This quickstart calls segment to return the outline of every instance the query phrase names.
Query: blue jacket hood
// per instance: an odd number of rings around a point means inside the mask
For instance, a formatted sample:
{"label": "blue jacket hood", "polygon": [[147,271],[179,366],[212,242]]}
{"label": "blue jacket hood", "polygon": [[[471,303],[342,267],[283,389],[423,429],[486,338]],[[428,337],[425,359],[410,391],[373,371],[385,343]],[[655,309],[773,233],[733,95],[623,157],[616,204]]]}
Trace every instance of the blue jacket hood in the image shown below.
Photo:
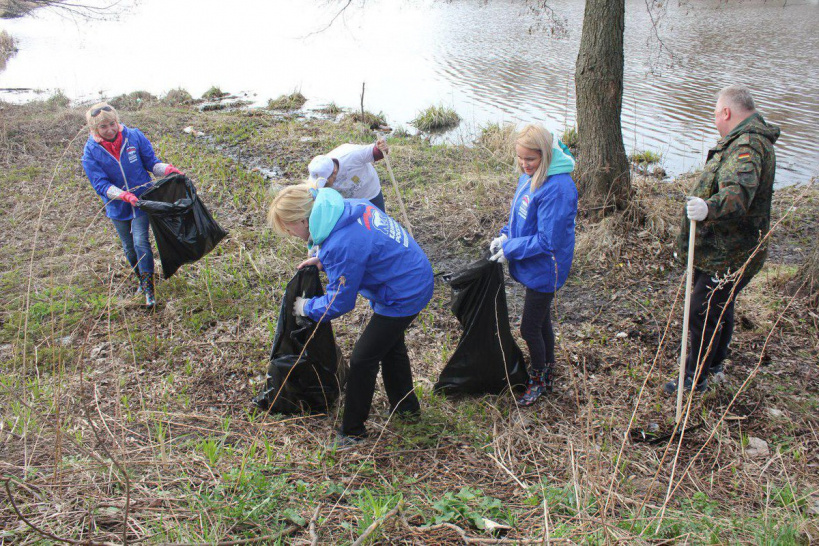
{"label": "blue jacket hood", "polygon": [[308,221],[310,234],[311,238],[308,244],[310,248],[315,245],[321,245],[334,229],[345,208],[344,200],[340,193],[331,188],[321,188],[316,191],[314,204]]}
{"label": "blue jacket hood", "polygon": [[553,140],[552,159],[547,172],[547,176],[571,173],[575,167],[575,160],[567,146],[553,133]]}

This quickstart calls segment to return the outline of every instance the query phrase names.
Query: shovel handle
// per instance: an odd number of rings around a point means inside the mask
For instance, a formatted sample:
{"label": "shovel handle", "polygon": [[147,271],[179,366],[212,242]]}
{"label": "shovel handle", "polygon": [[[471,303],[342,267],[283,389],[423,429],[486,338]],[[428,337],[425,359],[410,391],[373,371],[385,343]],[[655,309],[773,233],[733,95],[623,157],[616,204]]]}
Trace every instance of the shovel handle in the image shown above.
{"label": "shovel handle", "polygon": [[[409,221],[405,206],[391,167],[391,164],[388,156],[385,152],[384,157],[385,164],[398,200],[402,213],[402,217],[405,225],[411,236],[414,237],[412,227]],[[385,139],[385,135],[380,131],[376,133],[378,139]]]}
{"label": "shovel handle", "polygon": [[696,235],[696,220],[690,220],[689,229],[688,252],[688,256],[686,272],[686,278],[684,311],[678,381],[677,386],[677,399],[675,423],[681,423],[683,392],[687,353],[688,333],[690,310],[691,291],[693,274],[695,241]]}

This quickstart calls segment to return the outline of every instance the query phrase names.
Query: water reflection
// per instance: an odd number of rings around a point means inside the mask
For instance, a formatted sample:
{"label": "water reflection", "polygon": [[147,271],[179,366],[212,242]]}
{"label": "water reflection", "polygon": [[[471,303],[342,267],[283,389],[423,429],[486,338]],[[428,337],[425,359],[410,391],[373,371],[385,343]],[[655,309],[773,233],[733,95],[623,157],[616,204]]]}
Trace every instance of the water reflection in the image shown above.
{"label": "water reflection", "polygon": [[[705,152],[719,137],[713,125],[714,92],[730,83],[745,83],[753,89],[757,104],[766,119],[781,126],[783,134],[777,145],[779,185],[804,182],[818,173],[819,154],[814,146],[819,118],[817,64],[814,59],[819,43],[819,10],[816,5],[790,5],[786,7],[751,3],[669,4],[658,30],[663,42],[673,54],[673,65],[666,56],[658,65],[649,63],[659,43],[651,35],[651,21],[643,1],[627,0],[625,85],[622,120],[624,139],[628,150],[652,150],[664,153],[666,169],[675,174],[701,166]],[[452,39],[441,45],[441,53],[437,58],[440,74],[465,90],[465,95],[489,116],[494,109],[514,120],[539,119],[557,131],[575,123],[573,78],[584,4],[580,1],[554,0],[552,6],[569,20],[569,37],[561,41],[527,33],[519,18],[508,16],[517,3],[493,2],[481,12],[454,13],[446,23]]]}
{"label": "water reflection", "polygon": [[[38,17],[1,22],[19,41],[20,50],[0,75],[0,87],[60,88],[71,97],[87,100],[142,89],[158,95],[180,86],[197,96],[214,84],[232,92],[253,91],[258,104],[298,87],[309,99],[308,108],[331,102],[357,108],[362,81],[367,81],[366,108],[385,112],[393,123],[406,124],[421,108],[440,103],[453,106],[467,122],[458,134],[470,137],[477,128],[488,123],[539,120],[558,131],[575,124],[573,77],[584,8],[583,0],[550,0],[550,5],[566,23],[567,36],[557,40],[542,32],[529,32],[533,22],[525,0],[454,0],[446,3],[436,0],[367,0],[363,7],[355,2],[330,29],[316,34],[345,2],[309,3],[274,0],[263,3],[235,0],[229,8],[215,0],[139,0],[130,11],[113,21],[75,22],[43,11]],[[665,167],[672,175],[702,166],[705,152],[719,137],[713,125],[713,92],[736,82],[749,84],[766,119],[781,126],[783,134],[777,145],[779,185],[805,182],[818,173],[819,153],[813,144],[819,134],[819,66],[814,59],[819,47],[819,8],[818,3],[774,5],[769,2],[670,2],[660,12],[659,35],[674,55],[675,65],[656,61],[658,48],[644,0],[627,0],[626,51],[623,133],[627,149],[663,152]],[[112,39],[136,43],[136,54],[112,46]]]}

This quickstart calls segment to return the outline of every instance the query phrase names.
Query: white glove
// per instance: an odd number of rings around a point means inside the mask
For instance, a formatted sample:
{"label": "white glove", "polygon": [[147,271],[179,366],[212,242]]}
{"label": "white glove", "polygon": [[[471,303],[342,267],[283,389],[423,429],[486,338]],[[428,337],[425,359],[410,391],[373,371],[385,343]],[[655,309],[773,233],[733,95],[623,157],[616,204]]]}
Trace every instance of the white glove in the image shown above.
{"label": "white glove", "polygon": [[702,221],[706,219],[708,215],[708,206],[705,200],[698,197],[690,196],[686,198],[687,202],[686,210],[688,219],[696,221]]}
{"label": "white glove", "polygon": [[498,251],[489,258],[490,261],[494,261],[502,264],[507,262],[507,258],[505,256],[502,246],[501,246]]}
{"label": "white glove", "polygon": [[301,297],[296,297],[293,307],[293,314],[296,316],[306,316],[304,310],[305,305],[308,299]]}
{"label": "white glove", "polygon": [[499,237],[495,238],[491,243],[489,248],[491,253],[494,254],[499,250],[504,242],[508,240],[508,236],[504,234]]}

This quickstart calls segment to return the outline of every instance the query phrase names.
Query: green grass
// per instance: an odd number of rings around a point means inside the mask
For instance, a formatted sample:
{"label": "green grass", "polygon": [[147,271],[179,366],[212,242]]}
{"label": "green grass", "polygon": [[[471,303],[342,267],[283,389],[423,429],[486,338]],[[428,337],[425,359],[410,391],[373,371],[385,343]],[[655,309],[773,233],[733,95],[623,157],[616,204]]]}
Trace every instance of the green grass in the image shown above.
{"label": "green grass", "polygon": [[452,109],[439,104],[438,106],[431,106],[426,109],[419,112],[413,120],[408,122],[419,130],[426,133],[438,133],[447,131],[457,127],[461,120],[460,116]]}
{"label": "green grass", "polygon": [[181,88],[169,90],[162,99],[162,103],[172,106],[180,106],[192,104],[194,102],[192,97],[189,92]]}
{"label": "green grass", "polygon": [[566,127],[560,137],[560,139],[574,154],[577,149],[579,145],[579,141],[577,129],[576,127]]}
{"label": "green grass", "polygon": [[[121,542],[125,482],[94,434],[95,429],[130,478],[130,542],[216,542],[272,536],[265,544],[308,542],[311,518],[321,543],[348,544],[401,503],[411,531],[396,516],[382,524],[369,543],[459,540],[452,529],[428,529],[437,522],[458,525],[471,537],[501,538],[481,531],[485,519],[511,526],[509,540],[544,536],[544,505],[548,505],[551,537],[584,544],[657,542],[799,544],[813,532],[810,435],[817,404],[809,385],[783,380],[782,354],[811,363],[816,351],[793,337],[811,339],[810,314],[790,315],[769,343],[778,365],[754,379],[751,394],[780,408],[795,419],[766,420],[763,405],[751,420],[725,422],[716,447],[694,467],[696,488],[687,477],[670,501],[660,525],[656,506],[663,502],[668,467],[659,465],[662,448],[630,443],[615,461],[630,411],[628,406],[651,364],[656,347],[636,339],[618,340],[612,319],[652,311],[640,327],[662,323],[673,298],[678,269],[646,281],[653,288],[618,306],[621,283],[609,282],[605,267],[571,279],[563,298],[592,298],[558,304],[561,388],[532,411],[518,410],[508,396],[446,398],[430,390],[460,334],[449,311],[449,287],[437,285],[433,301],[419,316],[406,336],[423,412],[419,422],[386,421],[387,402],[379,385],[369,426],[373,436],[360,453],[336,452],[325,447],[338,425],[338,407],[327,417],[261,415],[248,402],[263,382],[283,289],[305,251],[302,245],[274,234],[263,225],[272,186],[246,158],[281,169],[280,185],[299,181],[312,154],[346,142],[373,143],[370,127],[346,116],[335,121],[250,111],[203,112],[184,104],[153,103],[126,113],[125,122],[147,131],[160,158],[190,173],[205,204],[231,234],[210,255],[156,285],[161,307],[151,315],[111,287],[132,288],[115,234],[76,162],[83,149],[78,140],[63,158],[64,145],[82,126],[82,109],[52,104],[5,105],[1,137],[14,144],[0,151],[2,226],[8,234],[0,254],[0,436],[9,473],[27,481],[11,488],[20,509],[55,534],[77,540]],[[423,138],[393,134],[391,162],[421,242],[437,271],[474,259],[484,241],[506,219],[515,181],[505,150],[508,129],[496,124],[485,129],[480,147],[434,145]],[[738,368],[745,364],[788,297],[761,277],[751,284],[755,329],[736,331]],[[58,160],[64,161],[54,182],[73,199],[71,206],[44,208],[29,294],[28,261],[42,201],[33,189],[46,187]],[[763,436],[777,455],[761,483],[754,483],[752,462],[742,459],[743,436]],[[348,356],[370,313],[363,301],[353,313],[333,321],[337,341]],[[42,543],[3,503],[1,542]],[[648,391],[637,419],[665,424],[674,417],[672,404]],[[713,424],[738,385],[731,384],[695,407],[696,415]],[[677,477],[705,437],[693,434],[681,457]],[[191,124],[210,138],[193,140],[178,130]],[[617,478],[608,512],[603,511],[611,473]],[[656,261],[668,263],[665,238],[657,243]],[[646,485],[659,468],[661,475],[650,497]],[[43,503],[43,497],[62,507],[59,517]],[[771,284],[793,268],[772,269]],[[638,256],[613,271],[638,267]],[[25,345],[20,326],[27,319],[29,328]],[[45,131],[59,131],[57,140],[42,137]],[[600,301],[613,309],[598,314]],[[387,188],[387,207],[396,202]],[[383,161],[375,165],[385,180]]]}
{"label": "green grass", "polygon": [[628,158],[632,163],[646,165],[654,164],[662,162],[662,155],[656,152],[649,150],[645,150],[643,151],[636,151],[631,153]]}
{"label": "green grass", "polygon": [[344,110],[333,102],[332,102],[318,109],[319,112],[331,115],[336,115],[342,112]]}
{"label": "green grass", "polygon": [[282,95],[275,99],[271,99],[268,101],[267,108],[273,110],[296,110],[301,108],[307,101],[306,97],[298,91],[294,91],[293,93],[286,95]]}
{"label": "green grass", "polygon": [[217,86],[213,86],[203,93],[202,98],[208,100],[217,100],[222,98],[228,95],[228,93],[224,92]]}

